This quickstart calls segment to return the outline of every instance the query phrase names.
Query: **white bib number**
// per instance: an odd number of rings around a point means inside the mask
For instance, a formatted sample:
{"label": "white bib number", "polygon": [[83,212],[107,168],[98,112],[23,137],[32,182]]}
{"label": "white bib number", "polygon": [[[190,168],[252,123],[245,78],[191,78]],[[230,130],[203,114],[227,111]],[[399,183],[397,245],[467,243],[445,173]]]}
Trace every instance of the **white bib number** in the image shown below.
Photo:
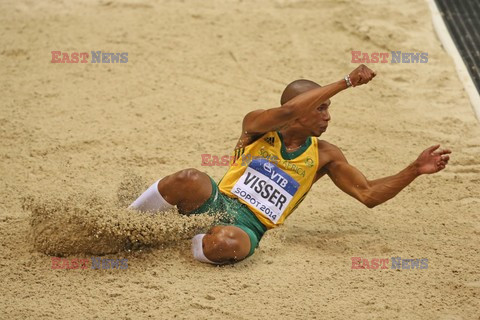
{"label": "white bib number", "polygon": [[249,206],[256,209],[274,223],[277,223],[283,213],[288,206],[299,187],[299,183],[286,173],[274,164],[265,159],[254,159],[232,189],[231,192],[239,198],[244,200]]}

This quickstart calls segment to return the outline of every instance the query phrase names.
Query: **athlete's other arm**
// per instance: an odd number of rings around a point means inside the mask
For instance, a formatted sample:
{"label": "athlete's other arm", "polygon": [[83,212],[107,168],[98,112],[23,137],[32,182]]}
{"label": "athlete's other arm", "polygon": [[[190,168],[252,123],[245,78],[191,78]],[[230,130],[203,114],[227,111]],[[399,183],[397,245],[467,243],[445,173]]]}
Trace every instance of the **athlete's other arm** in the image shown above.
{"label": "athlete's other arm", "polygon": [[392,198],[419,176],[423,174],[430,174],[438,172],[444,169],[448,163],[451,151],[447,149],[439,149],[440,145],[436,145],[428,148],[422,152],[416,160],[401,171],[394,175],[374,180],[367,180],[363,174],[357,169],[348,163],[342,152],[336,147],[332,145],[330,151],[332,160],[323,168],[333,181],[341,190],[355,198],[370,208],[374,207]]}
{"label": "athlete's other arm", "polygon": [[[334,95],[347,88],[346,81],[344,79],[330,84],[326,86],[313,89],[303,93],[295,97],[284,104],[280,107],[263,110],[256,110],[251,112],[246,115],[243,121],[243,134],[250,135],[258,135],[267,132],[277,130],[291,122],[299,118],[313,109],[318,107],[321,103],[334,96]],[[358,86],[367,83],[375,77],[376,73],[364,65],[361,65],[349,74],[353,86]]]}

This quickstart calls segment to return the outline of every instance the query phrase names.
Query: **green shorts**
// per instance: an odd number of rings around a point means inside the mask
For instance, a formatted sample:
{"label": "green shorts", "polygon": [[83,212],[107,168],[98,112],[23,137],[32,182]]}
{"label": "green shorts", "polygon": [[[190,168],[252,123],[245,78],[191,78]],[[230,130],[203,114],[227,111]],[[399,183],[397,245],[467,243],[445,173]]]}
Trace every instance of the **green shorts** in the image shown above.
{"label": "green shorts", "polygon": [[220,218],[219,225],[232,225],[238,227],[247,233],[250,239],[251,246],[248,256],[251,256],[254,252],[267,229],[258,219],[253,212],[250,211],[247,206],[238,201],[237,199],[229,197],[220,192],[217,185],[214,180],[210,178],[212,186],[212,192],[210,198],[198,208],[189,213],[192,214],[197,214],[206,213],[213,214],[220,213],[224,214]]}

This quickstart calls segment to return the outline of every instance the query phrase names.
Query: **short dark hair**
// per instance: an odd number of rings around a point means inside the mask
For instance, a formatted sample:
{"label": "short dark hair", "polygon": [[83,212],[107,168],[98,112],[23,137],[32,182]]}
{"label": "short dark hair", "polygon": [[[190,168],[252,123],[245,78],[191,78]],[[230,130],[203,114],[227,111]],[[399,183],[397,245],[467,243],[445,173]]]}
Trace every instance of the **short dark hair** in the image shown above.
{"label": "short dark hair", "polygon": [[284,104],[293,98],[300,94],[315,88],[321,87],[320,85],[310,80],[304,79],[298,79],[288,84],[284,90],[281,97],[281,101],[280,101],[282,105]]}

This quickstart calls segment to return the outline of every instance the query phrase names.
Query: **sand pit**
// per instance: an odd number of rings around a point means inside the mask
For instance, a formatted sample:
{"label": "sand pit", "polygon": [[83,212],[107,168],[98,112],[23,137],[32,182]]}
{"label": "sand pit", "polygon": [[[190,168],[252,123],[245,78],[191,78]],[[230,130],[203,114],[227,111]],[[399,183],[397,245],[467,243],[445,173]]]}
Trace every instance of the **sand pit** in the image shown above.
{"label": "sand pit", "polygon": [[[480,230],[480,128],[453,65],[434,34],[427,4],[423,1],[297,1],[293,0],[241,1],[47,1],[6,0],[0,4],[1,41],[0,162],[0,278],[0,318],[23,319],[43,318],[202,319],[352,319],[478,319],[480,304],[479,248]],[[283,86],[296,78],[308,78],[323,84],[338,80],[358,65],[351,62],[351,50],[370,52],[428,52],[428,64],[369,64],[379,75],[370,85],[343,92],[332,99],[330,128],[321,138],[339,146],[350,161],[371,179],[395,173],[407,165],[425,148],[438,142],[454,151],[448,168],[437,175],[421,177],[394,199],[370,210],[338,190],[327,177],[318,182],[298,210],[278,229],[267,233],[253,257],[235,265],[216,267],[195,262],[190,255],[189,236],[213,223],[210,217],[184,217],[175,212],[154,216],[136,216],[124,209],[135,193],[162,176],[188,167],[200,168],[218,181],[225,174],[226,167],[201,167],[201,154],[229,155],[240,133],[242,117],[253,109],[277,107]],[[51,50],[71,52],[128,52],[128,64],[51,64]],[[398,270],[387,269],[365,270],[352,269],[351,257],[428,259],[428,269]],[[128,269],[52,269],[52,256],[68,259],[128,259]]]}

